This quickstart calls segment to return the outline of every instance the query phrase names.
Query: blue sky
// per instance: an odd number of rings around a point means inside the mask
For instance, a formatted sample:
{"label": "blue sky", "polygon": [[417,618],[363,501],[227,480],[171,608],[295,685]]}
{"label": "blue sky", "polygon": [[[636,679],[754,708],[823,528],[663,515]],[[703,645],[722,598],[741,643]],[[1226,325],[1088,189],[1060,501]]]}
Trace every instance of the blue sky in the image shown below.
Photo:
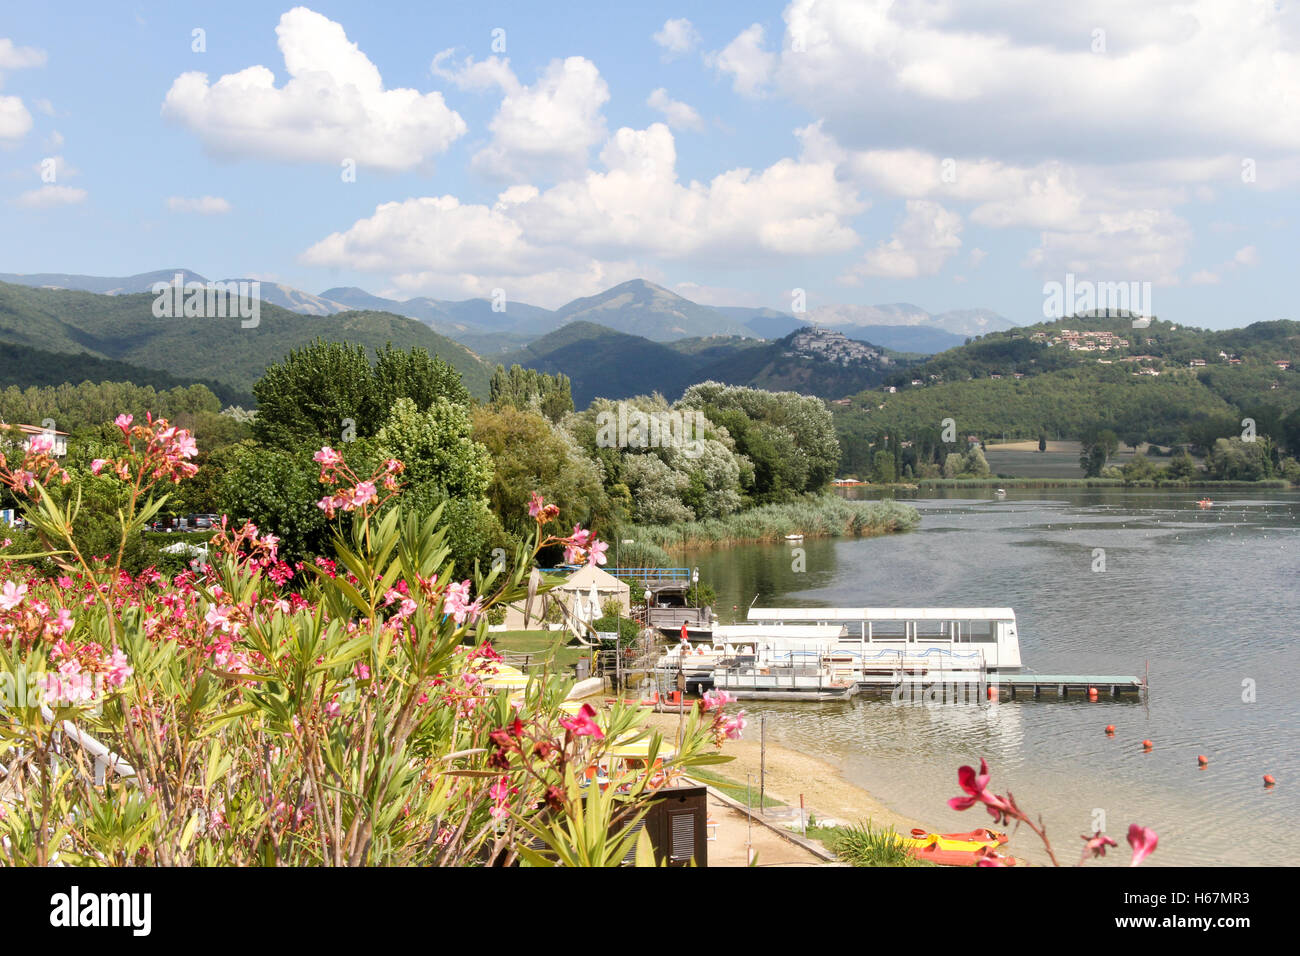
{"label": "blue sky", "polygon": [[[250,3],[6,5],[0,33],[0,272],[69,272],[114,276],[184,265],[212,278],[255,276],[314,292],[345,284],[399,297],[465,298],[503,287],[509,298],[551,307],[640,275],[704,303],[790,307],[792,289],[805,288],[810,306],[908,301],[930,310],[988,307],[1020,322],[1041,318],[1044,281],[1152,282],[1155,313],[1188,324],[1223,327],[1296,316],[1290,294],[1300,150],[1300,29],[1288,9],[1249,0],[1132,3],[1086,0],[1059,11],[1025,1],[801,0],[613,9],[607,4]],[[355,182],[342,179],[345,160],[356,161]],[[194,29],[203,29],[204,52],[192,50]]]}

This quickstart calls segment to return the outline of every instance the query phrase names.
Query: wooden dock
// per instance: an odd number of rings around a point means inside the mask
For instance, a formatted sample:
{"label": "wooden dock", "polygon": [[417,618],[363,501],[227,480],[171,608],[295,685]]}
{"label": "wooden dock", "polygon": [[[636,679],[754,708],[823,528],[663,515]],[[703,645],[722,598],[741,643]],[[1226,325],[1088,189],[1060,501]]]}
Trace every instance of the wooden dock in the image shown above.
{"label": "wooden dock", "polygon": [[1020,697],[1036,699],[1046,696],[1064,700],[1072,696],[1089,698],[1094,689],[1098,698],[1118,699],[1125,694],[1138,694],[1146,687],[1142,678],[1123,675],[1055,675],[1023,672],[980,675],[972,673],[935,672],[925,674],[873,675],[859,681],[859,687],[880,691],[902,687],[912,689],[918,699],[928,687],[957,687],[967,693],[976,690],[979,699],[999,699],[1014,700]]}

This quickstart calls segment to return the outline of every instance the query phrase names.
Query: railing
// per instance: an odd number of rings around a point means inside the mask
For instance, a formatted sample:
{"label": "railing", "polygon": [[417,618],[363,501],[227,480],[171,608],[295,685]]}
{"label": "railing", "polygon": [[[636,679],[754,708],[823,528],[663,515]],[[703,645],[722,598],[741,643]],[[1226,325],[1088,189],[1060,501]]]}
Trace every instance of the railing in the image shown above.
{"label": "railing", "polygon": [[669,581],[690,580],[692,575],[692,568],[604,568],[607,572],[619,578],[637,581],[651,581],[660,580]]}

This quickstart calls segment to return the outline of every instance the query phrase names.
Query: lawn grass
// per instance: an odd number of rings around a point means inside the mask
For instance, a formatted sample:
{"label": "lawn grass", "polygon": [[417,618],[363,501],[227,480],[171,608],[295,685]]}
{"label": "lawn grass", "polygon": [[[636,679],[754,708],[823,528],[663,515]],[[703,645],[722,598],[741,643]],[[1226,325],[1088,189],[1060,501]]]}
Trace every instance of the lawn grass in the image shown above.
{"label": "lawn grass", "polygon": [[528,631],[489,632],[488,638],[494,648],[500,653],[529,655],[529,665],[540,665],[551,659],[554,671],[570,672],[575,664],[589,654],[589,649],[577,644],[569,645],[572,636],[566,631]]}
{"label": "lawn grass", "polygon": [[[754,808],[759,807],[759,789],[757,785],[750,787],[743,781],[738,781],[704,768],[693,768],[688,771],[689,776],[716,789],[731,798]],[[778,807],[786,804],[770,797],[764,797],[763,807]]]}

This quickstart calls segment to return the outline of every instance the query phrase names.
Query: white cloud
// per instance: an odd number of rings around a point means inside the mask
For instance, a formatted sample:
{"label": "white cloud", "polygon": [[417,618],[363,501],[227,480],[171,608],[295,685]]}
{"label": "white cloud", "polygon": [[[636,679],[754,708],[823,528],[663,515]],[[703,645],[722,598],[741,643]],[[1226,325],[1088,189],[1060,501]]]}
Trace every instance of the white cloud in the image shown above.
{"label": "white cloud", "polygon": [[36,189],[30,190],[21,194],[13,203],[24,208],[45,208],[75,204],[84,201],[88,194],[84,189],[70,187],[58,185],[46,185]]}
{"label": "white cloud", "polygon": [[704,126],[702,119],[696,110],[684,102],[677,101],[670,99],[665,88],[658,88],[652,92],[647,101],[647,105],[663,114],[668,125],[674,129],[683,129],[702,130]]}
{"label": "white cloud", "polygon": [[732,75],[733,90],[745,96],[761,96],[770,79],[777,63],[777,55],[764,49],[764,28],[756,23],[745,29],[723,49],[706,57],[706,63],[721,73]]}
{"label": "white cloud", "polygon": [[1157,209],[1136,209],[1127,211],[1100,213],[1090,220],[1085,231],[1045,231],[1041,234],[1040,245],[1029,253],[1023,264],[1043,275],[1060,276],[1070,272],[1105,281],[1149,281],[1159,285],[1177,285],[1177,271],[1181,266],[1192,237],[1191,228],[1187,221],[1169,211]]}
{"label": "white cloud", "polygon": [[608,87],[594,64],[580,55],[551,61],[533,86],[522,85],[509,66],[509,61],[494,57],[477,63],[470,56],[459,69],[446,70],[441,63],[452,51],[443,51],[433,61],[432,71],[465,89],[484,90],[497,85],[506,94],[489,126],[494,138],[472,158],[474,168],[492,178],[505,181],[573,175],[585,168],[590,148],[606,136],[606,128],[601,109],[609,99]]}
{"label": "white cloud", "polygon": [[33,126],[32,116],[19,97],[0,95],[0,142],[21,140]]}
{"label": "white cloud", "polygon": [[[62,155],[54,155],[43,158],[30,167],[43,181],[53,183],[65,178],[80,175],[80,170],[70,165]],[[47,178],[52,172],[54,178]]]}
{"label": "white cloud", "polygon": [[[1292,14],[1285,6],[1253,0],[1153,0],[1140,4],[1080,0],[1061,8],[1023,1],[956,3],[933,0],[792,0],[784,11],[787,39],[773,80],[780,89],[825,120],[828,130],[846,145],[859,148],[915,147],[942,156],[959,149],[968,154],[1010,156],[1029,163],[1061,155],[1111,162],[1217,153],[1228,142],[1243,157],[1300,147],[1300,56]],[[1092,52],[1092,29],[1106,30],[1107,52]]]}
{"label": "white cloud", "polygon": [[386,170],[412,170],[446,149],[467,130],[462,118],[447,106],[440,91],[423,94],[410,88],[385,90],[378,68],[347,37],[342,26],[302,6],[283,14],[275,31],[290,79],[278,89],[271,68],[254,65],[210,84],[206,74],[191,71],[176,78],[166,96],[162,115],[193,130],[210,153],[223,157],[252,157],[287,161],[338,164],[349,158],[364,166]]}
{"label": "white cloud", "polygon": [[1234,255],[1232,260],[1235,265],[1245,267],[1252,267],[1258,264],[1258,253],[1256,247],[1252,245],[1248,245],[1238,250]]}
{"label": "white cloud", "polygon": [[316,243],[302,255],[307,264],[386,274],[408,291],[444,291],[453,281],[460,290],[485,280],[560,284],[562,278],[646,275],[648,260],[684,260],[733,264],[741,256],[753,262],[843,252],[859,242],[847,219],[864,208],[853,187],[836,179],[833,163],[783,159],[763,170],[733,169],[705,183],[677,181],[674,136],[664,123],[641,130],[621,128],[607,141],[600,155],[605,172],[590,171],[545,190],[520,184],[502,192],[494,205],[463,204],[454,196],[428,197],[383,204],[369,217]]}
{"label": "white cloud", "polygon": [[888,242],[882,242],[866,254],[863,260],[851,270],[850,275],[895,278],[913,278],[937,274],[947,259],[961,249],[961,217],[935,202],[923,200],[908,200],[904,216]]}
{"label": "white cloud", "polygon": [[666,56],[670,58],[688,53],[700,43],[700,36],[689,19],[684,18],[668,19],[660,31],[652,35],[653,40],[666,51]]}
{"label": "white cloud", "polygon": [[7,38],[0,38],[0,69],[22,69],[43,66],[47,58],[45,51],[30,47],[20,47],[14,44],[12,40]]}
{"label": "white cloud", "polygon": [[220,197],[208,196],[189,198],[173,196],[168,198],[167,205],[170,211],[180,213],[194,213],[202,215],[216,215],[229,213],[233,206],[225,199]]}

